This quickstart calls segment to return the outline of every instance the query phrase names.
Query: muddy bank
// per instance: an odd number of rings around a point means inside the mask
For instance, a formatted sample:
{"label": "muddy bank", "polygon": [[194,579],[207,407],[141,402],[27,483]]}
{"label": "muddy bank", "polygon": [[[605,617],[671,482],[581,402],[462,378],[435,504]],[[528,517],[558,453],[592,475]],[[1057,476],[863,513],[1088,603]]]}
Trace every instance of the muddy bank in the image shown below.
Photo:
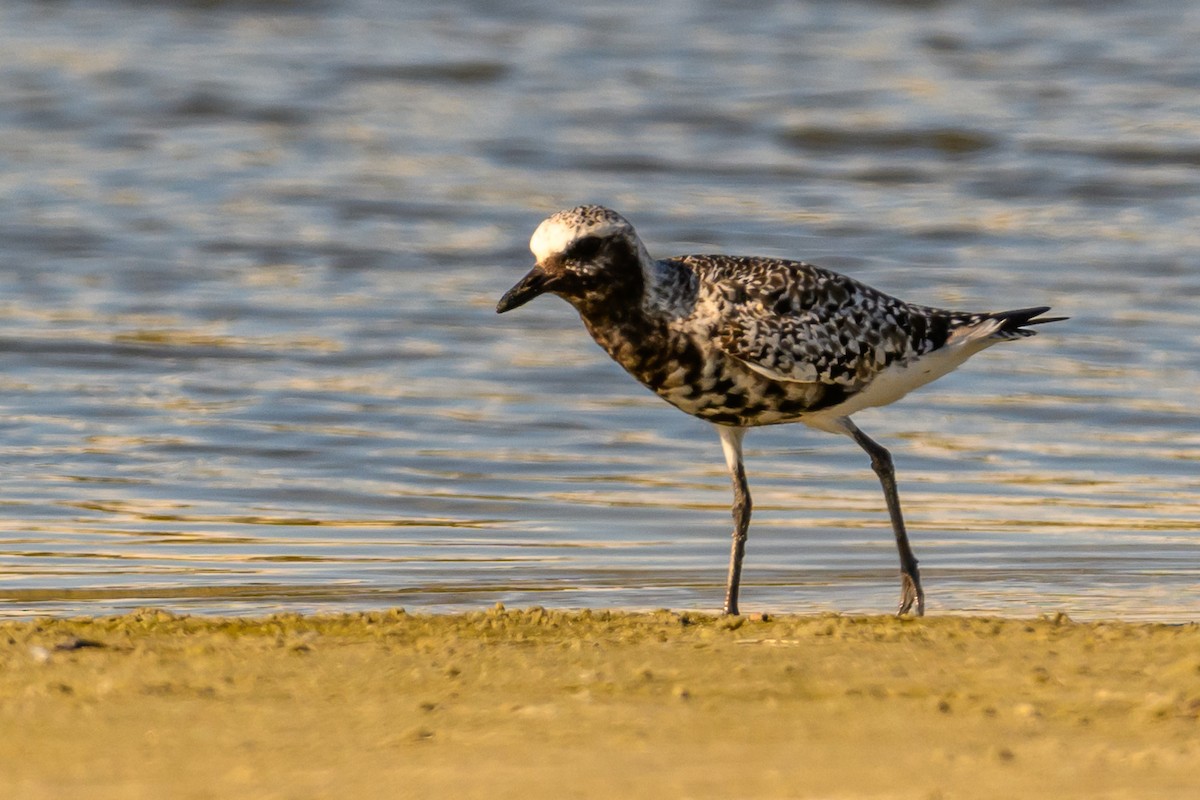
{"label": "muddy bank", "polygon": [[150,611],[116,618],[0,623],[0,796],[30,798],[395,797],[912,797],[1192,797],[1200,778],[1200,627],[947,617],[913,620],[824,616],[729,620],[695,615],[491,610],[467,615],[427,616],[391,613],[251,619],[186,618]]}

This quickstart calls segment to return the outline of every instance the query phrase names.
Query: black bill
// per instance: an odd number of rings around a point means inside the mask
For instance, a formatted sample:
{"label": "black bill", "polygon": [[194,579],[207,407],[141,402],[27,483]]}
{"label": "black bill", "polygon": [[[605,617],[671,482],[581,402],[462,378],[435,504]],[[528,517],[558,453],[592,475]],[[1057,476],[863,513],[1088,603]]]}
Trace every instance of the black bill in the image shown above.
{"label": "black bill", "polygon": [[496,309],[497,313],[503,313],[521,306],[538,296],[551,289],[551,278],[538,266],[534,266],[520,281],[504,294],[498,303]]}

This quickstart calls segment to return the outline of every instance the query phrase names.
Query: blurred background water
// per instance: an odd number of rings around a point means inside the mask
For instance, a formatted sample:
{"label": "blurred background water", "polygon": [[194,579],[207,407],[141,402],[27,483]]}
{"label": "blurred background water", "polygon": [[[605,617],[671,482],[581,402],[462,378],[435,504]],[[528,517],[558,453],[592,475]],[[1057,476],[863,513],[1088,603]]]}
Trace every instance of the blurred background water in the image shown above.
{"label": "blurred background water", "polygon": [[[1200,4],[1033,2],[485,2],[454,1],[12,2],[0,7],[0,615],[107,614],[143,605],[228,614],[399,606],[438,611],[490,604],[718,609],[727,559],[729,486],[714,432],[643,391],[597,349],[565,303],[550,297],[498,318],[494,302],[531,264],[526,239],[544,215],[586,201],[622,210],[657,255],[712,251],[805,258],[915,301],[974,310],[1047,304],[1072,317],[1031,340],[994,349],[898,406],[859,414],[858,424],[892,449],[932,613],[1067,614],[1180,621],[1200,618],[1200,431],[1194,407],[1200,388]],[[848,440],[789,425],[750,433],[746,455],[756,501],[742,605],[748,611],[889,611],[897,598],[896,558],[878,486],[862,453]]]}

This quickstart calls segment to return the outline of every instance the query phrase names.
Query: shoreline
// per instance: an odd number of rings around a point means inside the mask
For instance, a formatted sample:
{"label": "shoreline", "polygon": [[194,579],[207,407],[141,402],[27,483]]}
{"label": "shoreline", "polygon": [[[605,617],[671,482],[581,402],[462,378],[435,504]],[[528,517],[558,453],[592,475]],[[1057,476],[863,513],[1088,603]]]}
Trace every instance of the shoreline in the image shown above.
{"label": "shoreline", "polygon": [[1195,623],[1075,622],[1061,614],[1034,619],[947,616],[918,619],[828,614],[725,618],[699,613],[492,609],[458,614],[379,612],[242,618],[181,616],[151,609],[114,617],[0,621],[0,795],[25,798],[88,797],[638,797],[1190,797],[1200,773],[1200,626]]}

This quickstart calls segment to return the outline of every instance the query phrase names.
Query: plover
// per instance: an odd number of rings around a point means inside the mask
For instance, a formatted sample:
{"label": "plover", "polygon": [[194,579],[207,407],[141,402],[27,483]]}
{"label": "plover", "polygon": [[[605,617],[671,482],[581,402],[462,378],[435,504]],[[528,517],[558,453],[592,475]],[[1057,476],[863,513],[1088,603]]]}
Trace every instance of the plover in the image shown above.
{"label": "plover", "polygon": [[560,296],[575,308],[593,339],[635,379],[676,408],[715,425],[732,480],[734,529],[723,612],[735,616],[752,505],[742,454],[743,438],[747,428],[793,422],[851,437],[868,455],[881,484],[899,553],[901,578],[900,614],[924,614],[924,598],[917,561],[908,542],[890,452],[860,430],[850,418],[857,410],[893,403],[911,391],[952,371],[974,354],[994,344],[1035,334],[1028,326],[1067,319],[1043,316],[1046,306],[982,313],[952,311],[904,302],[841,274],[805,263],[772,258],[719,255],[688,255],[655,260],[625,217],[603,206],[585,205],[553,214],[538,226],[529,243],[536,265],[498,301],[497,313],[508,312],[547,292]]}

